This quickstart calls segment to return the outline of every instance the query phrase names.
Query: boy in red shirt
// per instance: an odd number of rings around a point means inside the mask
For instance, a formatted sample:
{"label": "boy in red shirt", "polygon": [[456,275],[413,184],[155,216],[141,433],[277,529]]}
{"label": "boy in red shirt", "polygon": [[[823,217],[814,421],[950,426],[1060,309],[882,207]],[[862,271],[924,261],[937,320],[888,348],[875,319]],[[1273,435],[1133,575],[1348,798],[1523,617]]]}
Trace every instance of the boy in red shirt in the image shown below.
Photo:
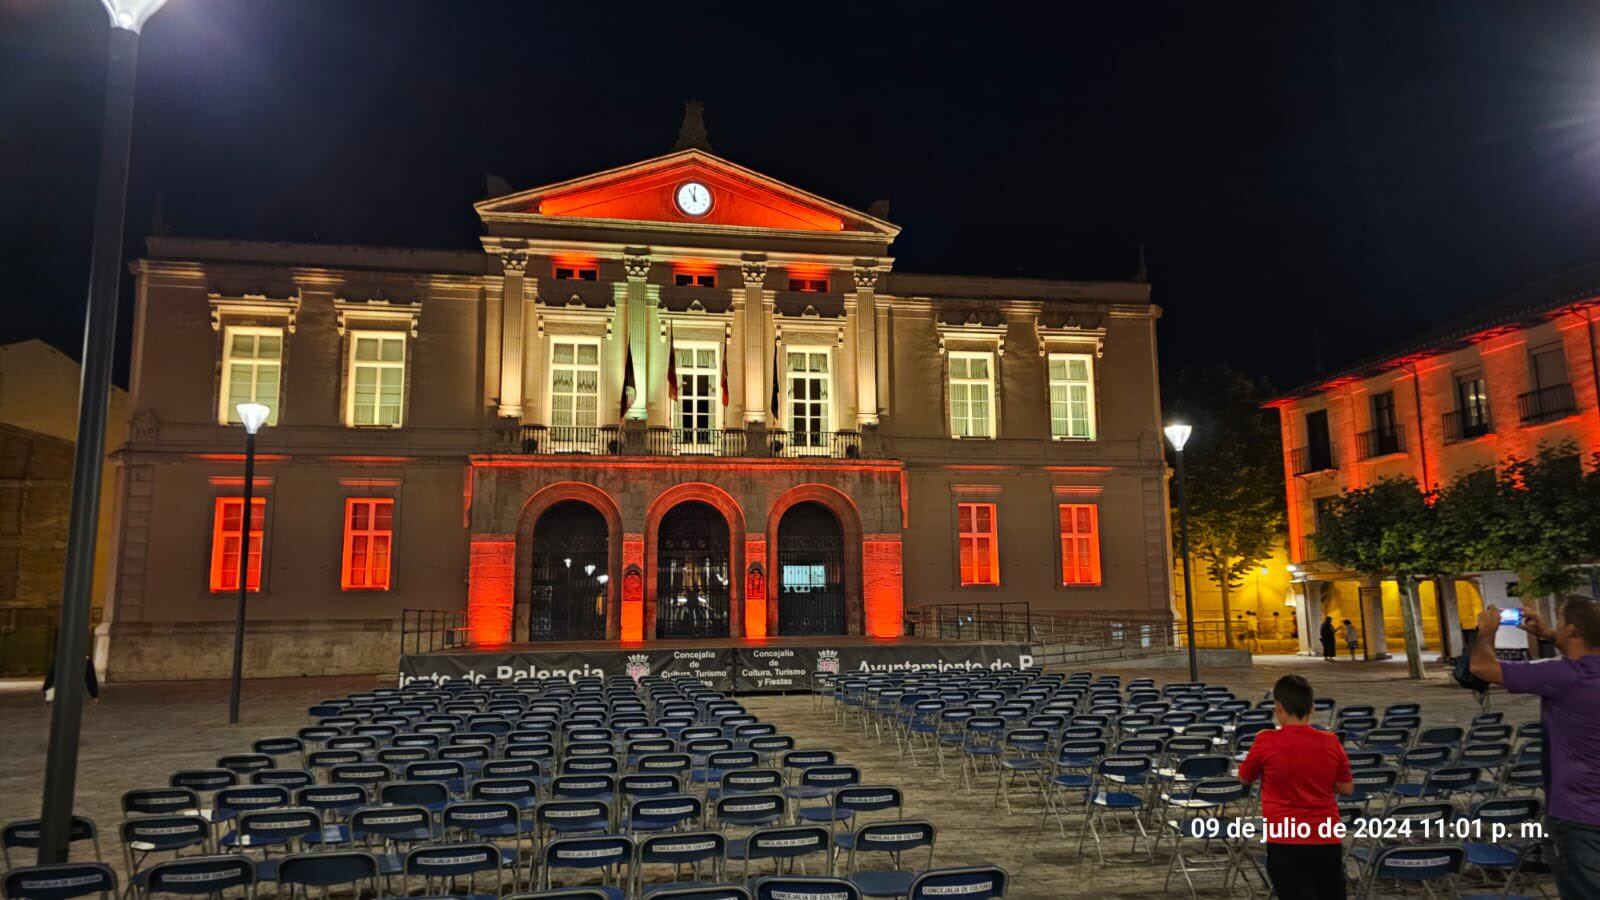
{"label": "boy in red shirt", "polygon": [[1335,795],[1351,795],[1354,786],[1348,759],[1336,735],[1311,728],[1309,721],[1313,708],[1313,690],[1305,678],[1287,674],[1274,685],[1276,730],[1259,732],[1246,758],[1239,768],[1239,779],[1248,785],[1261,777],[1262,812],[1267,825],[1267,870],[1279,900],[1345,900],[1346,884],[1340,837],[1335,836],[1339,815]]}

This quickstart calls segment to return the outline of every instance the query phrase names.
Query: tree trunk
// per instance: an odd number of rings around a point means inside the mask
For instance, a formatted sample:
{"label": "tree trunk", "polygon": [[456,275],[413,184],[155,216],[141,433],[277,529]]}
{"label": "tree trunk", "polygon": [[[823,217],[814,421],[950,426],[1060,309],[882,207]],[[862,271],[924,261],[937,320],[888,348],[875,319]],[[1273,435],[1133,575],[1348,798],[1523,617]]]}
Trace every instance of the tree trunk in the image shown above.
{"label": "tree trunk", "polygon": [[1222,614],[1225,646],[1229,649],[1234,648],[1234,641],[1229,588],[1228,568],[1225,564],[1222,568],[1224,575],[1218,580]]}
{"label": "tree trunk", "polygon": [[1400,579],[1400,597],[1406,657],[1409,676],[1414,679],[1422,679],[1424,675],[1420,642],[1418,638],[1418,626],[1420,614],[1420,603],[1418,595],[1417,582],[1414,576],[1405,576]]}

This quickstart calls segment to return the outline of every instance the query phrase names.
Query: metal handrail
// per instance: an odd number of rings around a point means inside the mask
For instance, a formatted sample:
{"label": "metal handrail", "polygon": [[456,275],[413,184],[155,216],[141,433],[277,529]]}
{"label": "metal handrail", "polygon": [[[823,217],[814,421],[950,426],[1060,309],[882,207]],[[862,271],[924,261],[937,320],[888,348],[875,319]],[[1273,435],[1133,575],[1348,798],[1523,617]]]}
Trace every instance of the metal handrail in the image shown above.
{"label": "metal handrail", "polygon": [[1364,460],[1387,455],[1406,453],[1407,447],[1404,426],[1396,424],[1388,428],[1381,428],[1359,433],[1357,439],[1360,458]]}
{"label": "metal handrail", "polygon": [[429,653],[449,650],[463,647],[470,643],[466,613],[462,611],[418,609],[403,609],[401,617],[400,653]]}
{"label": "metal handrail", "polygon": [[1576,400],[1571,383],[1563,383],[1540,388],[1518,396],[1519,411],[1523,424],[1551,421],[1570,415],[1576,411]]}

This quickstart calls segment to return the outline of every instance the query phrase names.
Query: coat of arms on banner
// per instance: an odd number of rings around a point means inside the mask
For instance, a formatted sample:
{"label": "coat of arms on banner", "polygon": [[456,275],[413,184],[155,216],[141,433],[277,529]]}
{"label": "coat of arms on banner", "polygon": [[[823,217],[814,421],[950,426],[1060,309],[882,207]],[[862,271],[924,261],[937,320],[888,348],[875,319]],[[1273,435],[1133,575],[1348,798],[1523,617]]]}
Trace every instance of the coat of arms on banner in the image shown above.
{"label": "coat of arms on banner", "polygon": [[643,653],[628,655],[624,672],[636,682],[649,674],[648,655]]}
{"label": "coat of arms on banner", "polygon": [[816,672],[835,674],[839,673],[839,662],[838,651],[823,649],[818,651],[818,655],[816,667]]}

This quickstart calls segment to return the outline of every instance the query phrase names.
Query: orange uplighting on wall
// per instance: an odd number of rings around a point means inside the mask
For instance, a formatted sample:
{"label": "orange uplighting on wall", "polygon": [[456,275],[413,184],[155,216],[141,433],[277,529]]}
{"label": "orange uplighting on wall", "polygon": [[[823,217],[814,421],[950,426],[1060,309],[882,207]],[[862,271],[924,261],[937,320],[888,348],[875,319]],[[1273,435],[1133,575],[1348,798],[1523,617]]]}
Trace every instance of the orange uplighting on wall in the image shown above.
{"label": "orange uplighting on wall", "polygon": [[1095,504],[1065,503],[1059,505],[1062,570],[1062,584],[1068,586],[1097,586],[1102,583],[1098,531],[1098,508]]}
{"label": "orange uplighting on wall", "polygon": [[623,578],[621,595],[620,628],[620,640],[627,642],[638,642],[644,640],[644,589],[642,573],[644,558],[644,542],[642,534],[625,535],[623,542]]}
{"label": "orange uplighting on wall", "polygon": [[[744,633],[747,638],[765,638],[769,635],[768,614],[768,577],[763,567],[758,564],[751,566],[747,574],[744,607]],[[764,560],[767,556],[767,540],[763,537],[747,537],[745,544],[746,549],[745,558],[750,561]]]}
{"label": "orange uplighting on wall", "polygon": [[343,590],[387,590],[390,586],[390,577],[394,500],[390,498],[347,498],[344,524],[343,563],[341,569],[341,585]]}
{"label": "orange uplighting on wall", "polygon": [[497,539],[475,539],[470,543],[468,579],[468,626],[471,642],[476,645],[502,645],[510,642],[512,629],[515,579],[515,544],[513,540]]}
{"label": "orange uplighting on wall", "polygon": [[[218,497],[215,501],[209,583],[212,592],[232,592],[239,590],[239,575],[243,497]],[[253,496],[248,547],[248,592],[259,592],[266,498]]]}
{"label": "orange uplighting on wall", "polygon": [[873,540],[863,540],[863,613],[865,630],[868,636],[882,638],[900,637],[904,632],[903,603],[903,546],[900,540]]}
{"label": "orange uplighting on wall", "polygon": [[998,585],[1000,581],[998,565],[998,545],[996,529],[996,505],[992,503],[959,503],[958,508],[958,529],[960,582],[963,586],[980,585]]}
{"label": "orange uplighting on wall", "polygon": [[[626,175],[606,183],[577,186],[538,197],[536,210],[539,215],[739,226],[811,231],[843,231],[844,220],[821,206],[806,202],[751,179],[699,162],[692,161],[645,172]],[[678,208],[673,195],[678,187],[689,180],[703,184],[715,200],[705,215],[689,216]]]}

